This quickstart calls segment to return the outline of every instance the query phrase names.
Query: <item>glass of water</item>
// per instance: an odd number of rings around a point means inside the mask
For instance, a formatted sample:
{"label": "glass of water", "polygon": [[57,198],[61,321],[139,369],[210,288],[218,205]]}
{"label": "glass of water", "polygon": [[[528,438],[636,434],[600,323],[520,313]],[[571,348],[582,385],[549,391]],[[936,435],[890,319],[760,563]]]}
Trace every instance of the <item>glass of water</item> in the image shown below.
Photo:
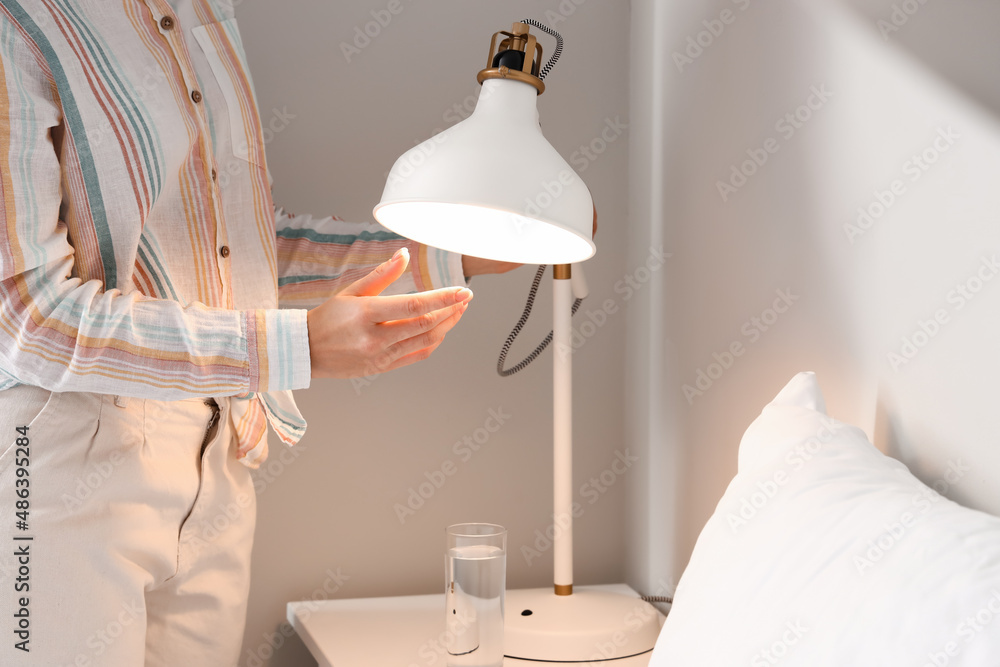
{"label": "glass of water", "polygon": [[482,523],[455,524],[447,528],[446,573],[446,642],[448,667],[501,667],[503,663],[504,601],[506,564],[506,531],[502,526]]}

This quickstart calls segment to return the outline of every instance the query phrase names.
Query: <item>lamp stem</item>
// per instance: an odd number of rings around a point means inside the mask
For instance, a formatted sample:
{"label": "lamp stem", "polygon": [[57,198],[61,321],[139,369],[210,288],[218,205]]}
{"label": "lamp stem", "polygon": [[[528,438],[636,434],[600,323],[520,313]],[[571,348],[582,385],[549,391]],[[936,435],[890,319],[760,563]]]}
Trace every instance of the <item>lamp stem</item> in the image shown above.
{"label": "lamp stem", "polygon": [[556,595],[572,595],[573,577],[572,452],[572,369],[571,308],[573,301],[570,264],[554,265],[553,327],[554,357],[553,387],[554,403],[554,512],[553,519],[555,523],[553,542],[554,564],[554,586]]}

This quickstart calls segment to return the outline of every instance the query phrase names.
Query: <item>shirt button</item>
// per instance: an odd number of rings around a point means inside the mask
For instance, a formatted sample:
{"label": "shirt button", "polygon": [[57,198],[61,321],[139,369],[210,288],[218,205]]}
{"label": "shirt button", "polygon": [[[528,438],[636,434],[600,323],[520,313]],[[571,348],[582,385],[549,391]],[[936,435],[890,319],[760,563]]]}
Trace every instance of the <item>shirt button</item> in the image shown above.
{"label": "shirt button", "polygon": [[224,258],[228,258],[230,254],[230,249],[227,245],[223,245],[220,249],[220,255]]}
{"label": "shirt button", "polygon": [[191,93],[191,98],[195,103],[199,103],[202,99],[202,94],[197,90],[193,90]]}
{"label": "shirt button", "polygon": [[175,23],[173,18],[169,16],[164,16],[160,21],[160,25],[162,29],[166,30],[170,30],[174,27]]}

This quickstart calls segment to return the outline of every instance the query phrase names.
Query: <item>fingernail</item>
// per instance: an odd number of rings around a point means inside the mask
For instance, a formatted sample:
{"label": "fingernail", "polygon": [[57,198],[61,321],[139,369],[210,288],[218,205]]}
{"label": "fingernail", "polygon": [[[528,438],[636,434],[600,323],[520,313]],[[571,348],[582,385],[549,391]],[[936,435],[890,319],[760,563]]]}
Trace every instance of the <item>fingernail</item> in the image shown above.
{"label": "fingernail", "polygon": [[409,252],[407,247],[401,247],[395,252],[390,261],[395,261],[401,257],[409,259]]}
{"label": "fingernail", "polygon": [[456,292],[456,296],[459,301],[467,301],[472,299],[473,295],[472,291],[467,288],[461,288]]}

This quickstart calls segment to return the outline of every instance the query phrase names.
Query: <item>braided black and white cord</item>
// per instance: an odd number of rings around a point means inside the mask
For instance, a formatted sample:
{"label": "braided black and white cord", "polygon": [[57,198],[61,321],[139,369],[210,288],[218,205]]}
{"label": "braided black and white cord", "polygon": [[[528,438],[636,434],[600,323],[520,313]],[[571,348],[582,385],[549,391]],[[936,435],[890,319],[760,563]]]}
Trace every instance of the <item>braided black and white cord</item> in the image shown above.
{"label": "braided black and white cord", "polygon": [[[519,363],[508,369],[504,369],[504,364],[508,353],[513,343],[526,323],[531,313],[540,283],[548,265],[540,265],[537,270],[531,286],[525,307],[519,320],[506,340],[500,352],[497,367],[498,374],[503,377],[507,377],[521,371],[539,356],[553,340],[554,334],[551,330],[539,345],[526,357]],[[572,307],[571,314],[575,315],[584,299],[576,298]]]}
{"label": "braided black and white cord", "polygon": [[[526,323],[532,310],[539,286],[547,266],[543,264],[537,270],[531,286],[525,307],[520,318],[503,345],[499,355],[497,366],[497,371],[500,376],[507,377],[521,371],[539,356],[553,340],[554,334],[551,330],[539,345],[526,357],[522,361],[508,369],[503,368],[507,355],[513,343]],[[558,32],[533,19],[524,19],[520,22],[546,32],[556,38],[557,43],[555,48],[545,65],[540,68],[539,78],[543,79],[550,72],[562,53],[563,43],[563,38]],[[574,301],[571,311],[574,316],[583,301],[577,297]]]}
{"label": "braided black and white cord", "polygon": [[557,43],[555,48],[545,65],[540,67],[539,79],[544,79],[558,60],[562,52],[563,46],[563,38],[558,32],[547,26],[533,19],[524,19],[519,22],[529,25],[545,32],[555,37]]}
{"label": "braided black and white cord", "polygon": [[671,604],[673,603],[673,597],[669,596],[640,596],[641,599],[645,601],[650,603]]}

